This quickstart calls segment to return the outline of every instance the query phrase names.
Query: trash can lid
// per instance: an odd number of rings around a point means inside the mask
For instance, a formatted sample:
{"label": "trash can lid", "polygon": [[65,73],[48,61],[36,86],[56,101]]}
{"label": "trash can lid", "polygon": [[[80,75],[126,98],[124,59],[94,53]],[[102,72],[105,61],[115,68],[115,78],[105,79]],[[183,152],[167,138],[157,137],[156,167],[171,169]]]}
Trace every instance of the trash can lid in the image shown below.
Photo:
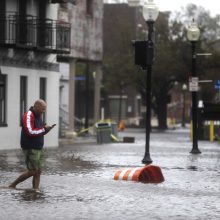
{"label": "trash can lid", "polygon": [[96,123],[96,125],[97,129],[99,127],[110,127],[111,125],[111,123],[103,122],[100,122]]}

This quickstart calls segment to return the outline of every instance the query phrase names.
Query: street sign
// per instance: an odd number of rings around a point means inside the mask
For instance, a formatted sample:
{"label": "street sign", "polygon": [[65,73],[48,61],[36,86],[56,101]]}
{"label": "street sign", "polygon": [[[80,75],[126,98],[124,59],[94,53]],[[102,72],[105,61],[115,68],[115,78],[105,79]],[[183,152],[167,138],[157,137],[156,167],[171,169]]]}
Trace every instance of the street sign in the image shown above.
{"label": "street sign", "polygon": [[213,54],[211,53],[198,53],[195,55],[200,56],[211,56]]}
{"label": "street sign", "polygon": [[76,75],[75,78],[76,81],[82,81],[86,80],[86,77],[82,75]]}
{"label": "street sign", "polygon": [[199,78],[197,77],[190,77],[189,80],[189,91],[192,92],[197,92],[199,89]]}
{"label": "street sign", "polygon": [[220,80],[217,80],[217,81],[214,86],[214,88],[220,90]]}

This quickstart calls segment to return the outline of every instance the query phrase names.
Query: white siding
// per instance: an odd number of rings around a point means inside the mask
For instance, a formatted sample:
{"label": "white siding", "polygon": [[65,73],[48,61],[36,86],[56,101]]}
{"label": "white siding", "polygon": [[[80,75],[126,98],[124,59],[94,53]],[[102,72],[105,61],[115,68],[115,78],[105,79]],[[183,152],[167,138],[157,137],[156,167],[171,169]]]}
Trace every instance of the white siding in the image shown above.
{"label": "white siding", "polygon": [[0,145],[0,149],[12,149],[20,147],[20,129],[21,131],[20,122],[20,114],[19,116],[20,108],[20,76],[22,75],[27,76],[27,80],[28,86],[27,91],[27,104],[28,108],[33,105],[34,101],[39,98],[39,85],[40,77],[44,77],[47,78],[47,123],[52,124],[56,123],[57,125],[49,134],[45,136],[45,147],[58,147],[58,140],[59,104],[59,72],[54,72],[38,70],[10,67],[1,66],[2,73],[7,75],[7,110],[7,127],[0,127],[0,138],[1,140]]}
{"label": "white siding", "polygon": [[60,85],[62,89],[61,88],[60,95],[60,107],[67,111],[68,113],[69,106],[69,102],[68,98],[69,94],[69,64],[67,63],[60,63],[60,70],[61,74]]}

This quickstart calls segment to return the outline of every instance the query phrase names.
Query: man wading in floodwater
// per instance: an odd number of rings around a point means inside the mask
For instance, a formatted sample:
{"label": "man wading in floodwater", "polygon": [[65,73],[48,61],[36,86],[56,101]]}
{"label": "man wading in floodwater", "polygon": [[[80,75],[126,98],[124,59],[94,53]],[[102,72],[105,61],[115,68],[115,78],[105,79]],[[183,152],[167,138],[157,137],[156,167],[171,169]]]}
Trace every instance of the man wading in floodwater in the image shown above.
{"label": "man wading in floodwater", "polygon": [[43,126],[42,115],[46,110],[46,102],[40,99],[35,102],[33,107],[32,107],[23,115],[22,122],[21,138],[20,141],[21,147],[25,156],[25,162],[28,170],[21,174],[14,182],[9,185],[10,188],[15,188],[17,184],[22,182],[31,177],[33,177],[32,185],[34,190],[39,190],[41,170],[43,161],[43,155],[44,135],[46,134],[56,125],[49,126],[44,124]]}

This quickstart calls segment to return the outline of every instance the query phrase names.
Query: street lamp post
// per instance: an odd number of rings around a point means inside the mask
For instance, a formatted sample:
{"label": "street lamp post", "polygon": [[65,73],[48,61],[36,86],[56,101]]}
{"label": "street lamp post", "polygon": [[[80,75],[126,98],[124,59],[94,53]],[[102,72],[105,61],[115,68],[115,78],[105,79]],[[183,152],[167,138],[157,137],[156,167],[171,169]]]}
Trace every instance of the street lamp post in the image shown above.
{"label": "street lamp post", "polygon": [[182,126],[184,129],[185,125],[185,94],[187,89],[187,85],[185,84],[182,85],[183,98],[183,102],[182,117]]}
{"label": "street lamp post", "polygon": [[150,144],[150,140],[151,120],[151,74],[152,70],[153,54],[153,44],[152,37],[153,29],[153,25],[158,16],[159,12],[158,8],[153,2],[153,0],[148,0],[148,2],[145,2],[143,6],[143,16],[148,26],[148,30],[147,49],[147,54],[146,69],[147,73],[146,84],[146,108],[147,106],[146,113],[146,134],[145,153],[144,157],[141,163],[148,164],[152,163],[152,160],[150,156],[150,152],[149,150]]}
{"label": "street lamp post", "polygon": [[[193,129],[192,133],[193,138],[192,149],[190,153],[194,154],[198,154],[202,152],[198,149],[198,113],[197,108],[198,110],[197,101],[197,91],[192,91],[192,119]],[[188,40],[191,42],[192,58],[192,77],[197,77],[196,70],[196,43],[198,40],[200,35],[200,31],[193,19],[193,20],[190,26],[187,31],[187,36]]]}
{"label": "street lamp post", "polygon": [[[85,84],[86,88],[85,95],[86,93],[85,98],[86,98],[85,103],[85,122],[84,127],[86,130],[89,126],[89,80],[90,82],[89,75],[89,63],[87,63],[86,66],[86,80]],[[87,129],[85,133],[88,133],[88,131]]]}

